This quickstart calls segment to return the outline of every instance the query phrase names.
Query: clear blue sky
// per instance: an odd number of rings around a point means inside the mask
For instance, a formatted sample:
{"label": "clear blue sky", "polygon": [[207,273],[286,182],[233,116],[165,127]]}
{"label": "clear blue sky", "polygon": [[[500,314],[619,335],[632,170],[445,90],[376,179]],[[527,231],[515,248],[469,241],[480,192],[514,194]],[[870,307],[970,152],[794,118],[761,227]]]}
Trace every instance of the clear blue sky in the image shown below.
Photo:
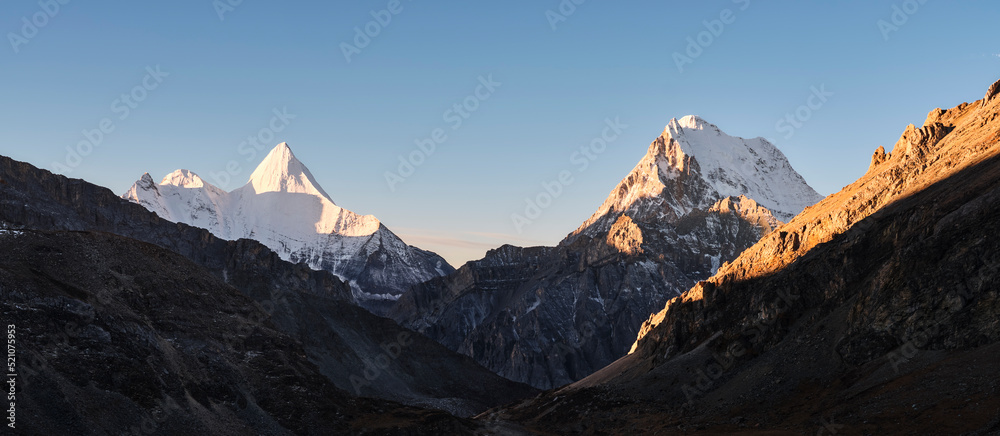
{"label": "clear blue sky", "polygon": [[[101,2],[72,0],[50,17],[36,0],[7,0],[0,5],[0,28],[7,43],[0,49],[1,153],[49,169],[107,117],[115,128],[70,174],[123,193],[144,171],[158,178],[181,167],[208,177],[234,160],[242,164],[228,190],[243,183],[261,157],[239,154],[240,143],[269,125],[276,107],[296,116],[266,147],[285,140],[339,205],[360,213],[375,215],[409,242],[440,253],[457,265],[501,244],[554,244],[584,221],[637,162],[671,118],[696,113],[734,135],[772,138],[808,182],[824,195],[834,192],[863,174],[877,145],[891,146],[909,123],[921,124],[929,110],[978,99],[1000,75],[1000,4],[994,1],[804,1],[721,0],[689,2],[587,0],[552,29],[547,11],[558,11],[560,0],[478,2],[401,0],[401,8],[368,44],[347,61],[342,48],[389,0],[343,2],[246,0],[220,17],[213,0],[158,2]],[[524,199],[542,192],[542,183],[570,170],[575,179],[540,217],[518,233],[510,214],[524,212]],[[429,137],[439,127],[448,138],[393,192],[384,174],[397,168],[398,156],[418,150],[413,141]],[[629,125],[584,171],[570,161],[575,151],[602,133],[607,117]],[[476,92],[479,76],[502,83],[457,130],[445,111]],[[733,12],[721,31],[681,73],[674,58],[727,8]],[[789,137],[775,123],[807,102],[813,86],[835,93]],[[119,98],[144,82],[147,67],[158,67],[170,76],[145,81],[156,89],[139,91],[127,114]],[[892,24],[894,5],[915,12],[885,39],[878,20]],[[39,13],[37,33],[23,24]]]}

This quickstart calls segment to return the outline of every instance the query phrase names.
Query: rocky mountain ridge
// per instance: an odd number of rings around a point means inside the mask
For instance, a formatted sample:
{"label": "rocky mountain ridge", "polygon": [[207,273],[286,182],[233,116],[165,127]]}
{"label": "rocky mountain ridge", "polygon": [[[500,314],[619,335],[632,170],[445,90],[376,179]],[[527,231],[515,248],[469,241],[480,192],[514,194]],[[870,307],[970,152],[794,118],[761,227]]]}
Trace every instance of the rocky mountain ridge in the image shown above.
{"label": "rocky mountain ridge", "polygon": [[[470,357],[503,376],[541,388],[550,388],[578,380],[610,363],[627,352],[639,327],[650,312],[698,281],[709,277],[721,264],[734,258],[781,222],[761,202],[766,201],[786,216],[820,198],[790,166],[780,151],[761,138],[749,140],[727,136],[712,124],[694,116],[671,121],[664,133],[654,141],[633,171],[616,187],[595,214],[556,247],[523,248],[507,246],[490,252],[481,260],[468,263],[450,276],[423,283],[401,297],[389,316]],[[733,193],[741,189],[770,197],[759,200]]]}
{"label": "rocky mountain ridge", "polygon": [[1000,369],[995,358],[1000,343],[1000,245],[996,237],[1000,228],[1000,100],[996,99],[997,81],[982,101],[931,111],[922,127],[908,126],[888,155],[881,147],[874,153],[870,170],[859,180],[811,207],[755,244],[712,276],[669,302],[644,325],[630,354],[581,381],[481,417],[532,423],[536,432],[563,432],[612,427],[639,433],[694,430],[716,433],[753,433],[762,427],[776,433],[919,434],[932,430],[944,434],[992,434],[1000,430],[1000,386],[995,375]]}

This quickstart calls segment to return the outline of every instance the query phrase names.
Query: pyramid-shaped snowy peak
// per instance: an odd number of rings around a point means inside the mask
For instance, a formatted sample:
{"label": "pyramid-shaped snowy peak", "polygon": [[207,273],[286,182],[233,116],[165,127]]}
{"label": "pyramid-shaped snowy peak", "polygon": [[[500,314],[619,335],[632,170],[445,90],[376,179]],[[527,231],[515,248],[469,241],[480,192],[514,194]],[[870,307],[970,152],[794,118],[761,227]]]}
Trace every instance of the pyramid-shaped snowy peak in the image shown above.
{"label": "pyramid-shaped snowy peak", "polygon": [[282,143],[272,149],[251,175],[248,184],[252,186],[256,193],[275,192],[283,192],[314,195],[319,195],[333,202],[332,198],[323,190],[308,169],[295,157],[287,143]]}
{"label": "pyramid-shaped snowy peak", "polygon": [[[272,149],[254,171],[245,185],[228,193],[208,183],[189,170],[178,170],[164,178],[160,185],[154,185],[147,173],[122,197],[139,204],[169,220],[201,227],[224,239],[233,240],[244,238],[257,240],[272,249],[285,260],[308,263],[312,268],[329,271],[352,283],[359,300],[392,300],[414,284],[445,274],[453,269],[437,255],[407,245],[371,215],[360,215],[336,205],[303,163],[296,158],[287,143],[282,143]],[[369,266],[369,262],[376,262],[378,266]]]}

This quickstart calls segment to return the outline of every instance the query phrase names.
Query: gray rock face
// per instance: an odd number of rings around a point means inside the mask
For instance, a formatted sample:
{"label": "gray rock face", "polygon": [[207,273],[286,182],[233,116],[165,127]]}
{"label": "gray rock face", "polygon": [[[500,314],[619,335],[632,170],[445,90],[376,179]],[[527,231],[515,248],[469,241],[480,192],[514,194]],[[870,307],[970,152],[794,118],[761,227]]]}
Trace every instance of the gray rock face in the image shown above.
{"label": "gray rock face", "polygon": [[[626,354],[643,322],[670,299],[704,279],[780,224],[770,211],[746,196],[728,197],[718,193],[732,188],[719,180],[743,180],[739,185],[755,184],[757,193],[769,188],[768,179],[802,179],[765,160],[758,160],[731,173],[716,169],[711,177],[702,173],[701,164],[690,149],[710,148],[698,140],[682,137],[680,142],[667,132],[650,146],[649,152],[592,217],[556,247],[523,248],[507,246],[489,252],[484,259],[468,263],[451,276],[426,282],[401,297],[389,315],[397,321],[473,358],[502,376],[546,389],[577,381]],[[725,136],[712,125],[716,148],[731,148],[734,156],[761,146],[758,142]],[[795,198],[798,192],[813,192],[803,181],[775,198]],[[768,172],[768,168],[782,169],[781,178]],[[788,203],[765,199],[790,211]],[[697,119],[699,129],[711,126]]]}

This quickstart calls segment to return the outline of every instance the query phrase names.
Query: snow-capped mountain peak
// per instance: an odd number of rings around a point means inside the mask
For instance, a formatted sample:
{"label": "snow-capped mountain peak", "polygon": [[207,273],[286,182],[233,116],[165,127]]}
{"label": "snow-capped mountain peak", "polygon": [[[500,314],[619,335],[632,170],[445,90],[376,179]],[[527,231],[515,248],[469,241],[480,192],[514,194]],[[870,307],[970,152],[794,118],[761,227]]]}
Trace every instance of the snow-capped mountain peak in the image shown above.
{"label": "snow-capped mountain peak", "polygon": [[[679,119],[672,119],[658,142],[664,145],[660,152],[665,154],[669,162],[682,171],[687,170],[688,161],[676,155],[691,156],[696,161],[701,175],[722,198],[744,195],[771,210],[783,221],[787,221],[807,207],[822,199],[792,167],[782,152],[764,138],[745,139],[728,135],[713,124],[697,116],[691,115]],[[658,148],[651,147],[651,152]]]}
{"label": "snow-capped mountain peak", "polygon": [[332,198],[323,190],[308,169],[295,157],[287,143],[282,142],[272,149],[251,175],[248,182],[253,188],[256,193],[275,192],[284,192],[301,194],[318,195],[323,197],[332,202]]}
{"label": "snow-capped mountain peak", "polygon": [[138,184],[140,184],[144,186],[151,186],[155,184],[151,175],[147,172],[142,175],[137,183]]}
{"label": "snow-capped mountain peak", "polygon": [[[437,255],[407,245],[372,215],[360,215],[336,205],[302,162],[296,158],[287,143],[281,143],[271,150],[242,187],[227,192],[205,181],[191,171],[178,170],[166,176],[158,186],[147,172],[122,197],[145,207],[163,218],[207,229],[220,238],[231,240],[244,238],[257,240],[272,249],[284,260],[307,263],[312,268],[326,270],[352,283],[355,294],[361,300],[392,300],[413,285],[450,272],[452,268]],[[366,307],[377,307],[378,301]]]}
{"label": "snow-capped mountain peak", "polygon": [[719,131],[719,128],[715,125],[707,121],[696,115],[689,115],[678,119],[675,118],[671,120],[665,131],[674,130],[681,128],[700,130],[710,129],[715,131]]}
{"label": "snow-capped mountain peak", "polygon": [[707,210],[719,199],[744,196],[769,210],[781,221],[788,221],[804,209],[822,199],[791,166],[786,157],[773,145],[763,138],[745,139],[728,135],[713,124],[697,116],[690,115],[679,119],[671,119],[660,136],[649,147],[647,153],[628,176],[613,190],[605,202],[574,234],[607,230],[619,214],[627,212],[632,215],[653,214],[664,220],[675,220],[697,209]]}
{"label": "snow-capped mountain peak", "polygon": [[183,169],[179,169],[168,175],[161,181],[160,185],[170,185],[185,188],[202,188],[209,184],[196,174],[188,170]]}

